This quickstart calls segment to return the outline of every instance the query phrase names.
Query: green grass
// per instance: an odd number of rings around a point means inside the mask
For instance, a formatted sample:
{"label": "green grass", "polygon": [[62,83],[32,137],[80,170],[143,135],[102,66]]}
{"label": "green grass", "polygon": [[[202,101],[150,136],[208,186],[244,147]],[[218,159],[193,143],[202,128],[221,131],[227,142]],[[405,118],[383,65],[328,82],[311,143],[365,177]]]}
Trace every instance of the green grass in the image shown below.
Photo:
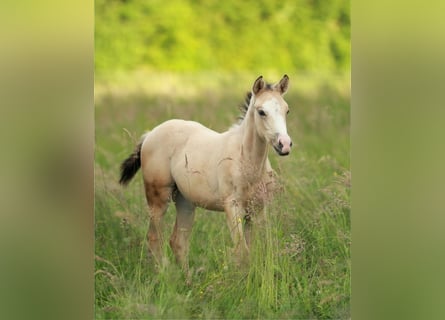
{"label": "green grass", "polygon": [[[295,146],[290,156],[281,158],[271,153],[270,159],[280,178],[283,189],[269,206],[265,216],[257,216],[249,265],[243,268],[235,268],[230,262],[229,250],[232,245],[224,214],[198,209],[191,239],[190,264],[192,271],[192,284],[187,285],[167,243],[164,250],[171,264],[159,271],[148,261],[145,238],[148,226],[148,214],[140,173],[125,190],[118,185],[119,165],[130,153],[142,132],[169,118],[194,119],[218,131],[226,130],[235,121],[238,114],[237,107],[257,75],[169,74],[138,74],[123,75],[112,81],[101,79],[96,82],[96,158],[95,171],[96,293],[95,310],[97,319],[161,319],[182,318],[223,319],[270,318],[315,319],[350,318],[350,278],[351,272],[350,241],[349,100],[349,77],[298,76],[290,74],[291,87],[286,99],[291,109],[288,119],[288,129]],[[175,217],[174,207],[170,206],[165,218],[165,238],[169,239]],[[265,75],[266,80],[278,80],[281,75]]]}

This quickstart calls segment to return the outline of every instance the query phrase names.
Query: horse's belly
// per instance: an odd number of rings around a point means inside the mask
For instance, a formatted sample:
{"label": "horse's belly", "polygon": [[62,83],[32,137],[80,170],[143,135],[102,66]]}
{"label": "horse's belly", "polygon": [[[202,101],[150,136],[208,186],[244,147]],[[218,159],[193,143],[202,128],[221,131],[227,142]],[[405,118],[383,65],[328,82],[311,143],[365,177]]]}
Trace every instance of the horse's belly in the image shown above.
{"label": "horse's belly", "polygon": [[223,201],[217,200],[213,202],[209,202],[204,200],[203,201],[199,201],[195,203],[194,204],[199,207],[209,210],[218,211],[224,211],[224,208]]}
{"label": "horse's belly", "polygon": [[222,211],[224,210],[224,198],[219,193],[216,177],[203,167],[183,166],[180,170],[178,167],[172,173],[178,191],[188,200],[197,206],[200,207],[211,210]]}
{"label": "horse's belly", "polygon": [[188,201],[192,202],[196,206],[211,210],[222,211],[224,210],[224,200],[219,196],[217,191],[206,183],[203,179],[195,178],[187,178],[185,179],[179,179],[176,181],[176,185],[179,191]]}

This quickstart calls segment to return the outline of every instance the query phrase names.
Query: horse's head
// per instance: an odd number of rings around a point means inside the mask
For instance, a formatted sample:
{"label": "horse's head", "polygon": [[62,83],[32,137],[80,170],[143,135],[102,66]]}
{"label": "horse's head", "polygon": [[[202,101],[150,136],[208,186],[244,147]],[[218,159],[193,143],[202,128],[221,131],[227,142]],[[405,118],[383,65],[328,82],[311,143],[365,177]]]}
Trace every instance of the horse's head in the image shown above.
{"label": "horse's head", "polygon": [[292,142],[287,132],[286,117],[289,112],[288,105],[283,98],[283,95],[287,92],[289,81],[288,75],[284,75],[282,79],[277,83],[273,85],[266,84],[261,75],[254,83],[252,89],[253,108],[255,123],[257,129],[258,135],[270,143],[279,155],[284,156],[289,154],[292,146]]}

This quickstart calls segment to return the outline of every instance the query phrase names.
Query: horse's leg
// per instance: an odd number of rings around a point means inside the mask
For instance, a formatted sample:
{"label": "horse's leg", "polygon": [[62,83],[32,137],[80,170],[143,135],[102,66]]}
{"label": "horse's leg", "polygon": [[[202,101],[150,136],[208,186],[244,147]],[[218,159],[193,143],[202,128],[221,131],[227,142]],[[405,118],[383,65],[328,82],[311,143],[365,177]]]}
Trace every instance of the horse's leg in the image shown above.
{"label": "horse's leg", "polygon": [[244,217],[244,233],[247,245],[250,249],[252,240],[252,227],[254,218],[259,216],[262,218],[265,216],[266,212],[265,210],[267,203],[273,196],[276,192],[278,188],[275,176],[275,173],[271,167],[268,160],[266,166],[268,170],[265,174],[263,181],[258,187],[257,193],[262,196],[257,198],[252,202],[248,202],[245,216]]}
{"label": "horse's leg", "polygon": [[244,217],[244,234],[247,246],[249,248],[251,247],[252,235],[251,236],[252,228],[252,217],[251,212],[247,212],[245,216]]}
{"label": "horse's leg", "polygon": [[162,247],[162,219],[168,207],[168,204],[171,196],[172,188],[171,186],[160,186],[153,183],[145,183],[146,196],[149,208],[150,216],[150,223],[147,237],[149,250],[159,265],[162,261],[163,252]]}
{"label": "horse's leg", "polygon": [[242,259],[247,257],[249,250],[247,246],[246,240],[244,237],[242,222],[242,218],[244,217],[244,210],[238,201],[232,200],[226,203],[225,209],[227,222],[230,232],[232,240],[234,244],[234,250],[236,257]]}
{"label": "horse's leg", "polygon": [[195,206],[191,202],[184,198],[182,194],[178,191],[174,199],[177,213],[176,217],[176,221],[173,232],[170,239],[170,245],[175,255],[177,261],[181,266],[184,270],[186,274],[187,280],[190,281],[189,267],[188,263],[189,239],[191,232],[194,220],[194,214]]}

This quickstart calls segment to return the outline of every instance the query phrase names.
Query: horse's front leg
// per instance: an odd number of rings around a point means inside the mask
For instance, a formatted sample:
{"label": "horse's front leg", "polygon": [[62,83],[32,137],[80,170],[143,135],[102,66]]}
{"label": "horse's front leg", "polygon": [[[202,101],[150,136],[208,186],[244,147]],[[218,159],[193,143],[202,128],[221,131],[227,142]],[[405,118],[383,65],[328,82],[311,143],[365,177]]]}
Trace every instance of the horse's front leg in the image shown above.
{"label": "horse's front leg", "polygon": [[226,202],[225,210],[227,222],[231,236],[234,246],[234,252],[237,258],[241,260],[248,257],[249,250],[244,236],[243,227],[243,219],[245,215],[245,209],[238,200],[231,200]]}
{"label": "horse's front leg", "polygon": [[248,209],[244,218],[244,234],[246,242],[247,247],[249,248],[251,247],[252,239],[252,214]]}

